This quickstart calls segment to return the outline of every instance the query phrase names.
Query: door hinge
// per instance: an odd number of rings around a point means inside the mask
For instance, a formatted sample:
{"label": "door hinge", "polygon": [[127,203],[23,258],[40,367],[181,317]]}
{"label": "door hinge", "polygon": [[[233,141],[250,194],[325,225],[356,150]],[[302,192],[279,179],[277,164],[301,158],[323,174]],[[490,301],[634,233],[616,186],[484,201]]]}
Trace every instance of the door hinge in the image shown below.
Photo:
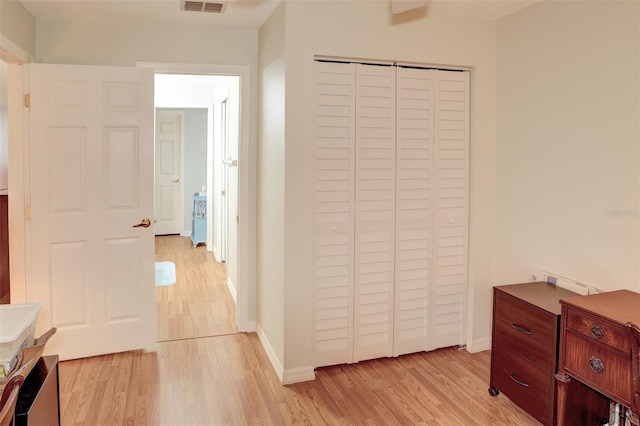
{"label": "door hinge", "polygon": [[236,218],[236,223],[239,224],[239,215],[237,215]]}
{"label": "door hinge", "polygon": [[25,217],[27,221],[30,221],[32,216],[31,207],[32,206],[27,206],[25,210]]}
{"label": "door hinge", "polygon": [[30,94],[25,94],[24,97],[24,107],[29,108],[30,108]]}

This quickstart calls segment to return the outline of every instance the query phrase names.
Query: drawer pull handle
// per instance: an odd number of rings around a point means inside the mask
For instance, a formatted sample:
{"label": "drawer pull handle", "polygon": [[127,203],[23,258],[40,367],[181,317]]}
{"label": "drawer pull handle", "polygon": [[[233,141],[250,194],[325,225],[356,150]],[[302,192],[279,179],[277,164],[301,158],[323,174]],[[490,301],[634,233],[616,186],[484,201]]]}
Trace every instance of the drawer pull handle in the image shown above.
{"label": "drawer pull handle", "polygon": [[517,331],[527,335],[531,335],[532,333],[532,332],[518,325],[519,324],[512,323],[512,328],[513,328]]}
{"label": "drawer pull handle", "polygon": [[594,356],[591,356],[590,361],[589,359],[590,366],[593,371],[597,373],[601,373],[604,369],[604,365],[600,359]]}
{"label": "drawer pull handle", "polygon": [[523,382],[515,378],[511,372],[509,375],[510,379],[514,381],[516,383],[524,387],[529,387],[529,384],[525,382]]}
{"label": "drawer pull handle", "polygon": [[600,326],[594,324],[591,328],[591,332],[594,338],[600,339],[604,334],[604,332]]}

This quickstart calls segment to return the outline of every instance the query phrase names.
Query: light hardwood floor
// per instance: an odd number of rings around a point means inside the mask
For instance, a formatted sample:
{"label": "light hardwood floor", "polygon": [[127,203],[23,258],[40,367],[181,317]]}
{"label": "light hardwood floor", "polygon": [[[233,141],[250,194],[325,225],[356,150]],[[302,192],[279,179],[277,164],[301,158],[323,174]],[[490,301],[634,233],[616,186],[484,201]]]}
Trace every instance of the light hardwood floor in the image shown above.
{"label": "light hardwood floor", "polygon": [[158,336],[158,341],[165,341],[237,333],[235,304],[226,285],[226,271],[223,264],[217,263],[212,253],[208,252],[203,244],[193,248],[190,238],[178,236],[156,236],[156,261],[170,261],[176,263],[176,284],[156,288]]}
{"label": "light hardwood floor", "polygon": [[[156,354],[136,351],[62,362],[59,366],[61,425],[185,425],[194,426],[255,424],[260,425],[414,425],[535,425],[539,424],[503,395],[492,397],[487,393],[490,361],[490,352],[472,354],[452,348],[388,359],[383,359],[316,369],[316,381],[281,386],[256,335],[237,332],[234,325],[235,307],[226,288],[224,269],[203,246],[193,249],[187,237],[158,237],[156,245],[156,260],[176,262],[177,282],[173,286],[159,287],[157,292],[160,342]],[[192,338],[198,335],[214,337]]]}
{"label": "light hardwood floor", "polygon": [[159,351],[155,353],[130,352],[63,362],[60,366],[60,399],[63,425],[231,425],[250,424],[283,425],[301,424],[312,425],[408,425],[419,424],[442,425],[537,425],[536,421],[502,395],[493,398],[487,393],[490,355],[489,351],[473,354],[452,348],[388,359],[382,359],[317,369],[316,380],[287,386],[280,385],[255,334],[239,334],[159,343]]}

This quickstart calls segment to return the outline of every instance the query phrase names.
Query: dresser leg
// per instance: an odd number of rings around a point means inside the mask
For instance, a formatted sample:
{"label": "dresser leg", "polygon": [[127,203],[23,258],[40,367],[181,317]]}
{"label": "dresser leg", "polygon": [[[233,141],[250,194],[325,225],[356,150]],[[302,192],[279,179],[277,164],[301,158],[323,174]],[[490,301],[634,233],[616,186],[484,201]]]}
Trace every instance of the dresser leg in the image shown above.
{"label": "dresser leg", "polygon": [[557,411],[557,426],[565,426],[567,423],[566,419],[567,401],[569,384],[571,380],[570,376],[563,371],[555,374],[556,382]]}

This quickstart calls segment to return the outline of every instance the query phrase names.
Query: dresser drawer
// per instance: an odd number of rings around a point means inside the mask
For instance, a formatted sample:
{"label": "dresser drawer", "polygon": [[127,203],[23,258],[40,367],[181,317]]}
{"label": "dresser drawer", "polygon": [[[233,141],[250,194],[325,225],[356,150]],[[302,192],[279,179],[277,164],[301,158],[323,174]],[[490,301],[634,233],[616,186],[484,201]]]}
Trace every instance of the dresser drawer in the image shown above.
{"label": "dresser drawer", "polygon": [[533,362],[529,361],[507,347],[499,344],[494,349],[495,359],[493,375],[493,383],[497,389],[543,424],[548,424],[550,420],[550,404],[552,392],[552,374],[544,370]]}
{"label": "dresser drawer", "polygon": [[630,342],[626,330],[608,322],[588,315],[585,316],[573,310],[569,309],[567,312],[567,328],[575,331],[590,339],[597,341],[628,354],[631,354]]}
{"label": "dresser drawer", "polygon": [[539,365],[548,371],[555,370],[558,317],[513,297],[497,292],[495,298],[494,335],[496,342],[508,347],[521,354],[529,360]]}
{"label": "dresser drawer", "polygon": [[629,406],[632,395],[632,364],[630,356],[621,353],[610,348],[597,343],[592,338],[567,330],[565,346],[565,369],[590,386],[606,395],[611,397]]}

